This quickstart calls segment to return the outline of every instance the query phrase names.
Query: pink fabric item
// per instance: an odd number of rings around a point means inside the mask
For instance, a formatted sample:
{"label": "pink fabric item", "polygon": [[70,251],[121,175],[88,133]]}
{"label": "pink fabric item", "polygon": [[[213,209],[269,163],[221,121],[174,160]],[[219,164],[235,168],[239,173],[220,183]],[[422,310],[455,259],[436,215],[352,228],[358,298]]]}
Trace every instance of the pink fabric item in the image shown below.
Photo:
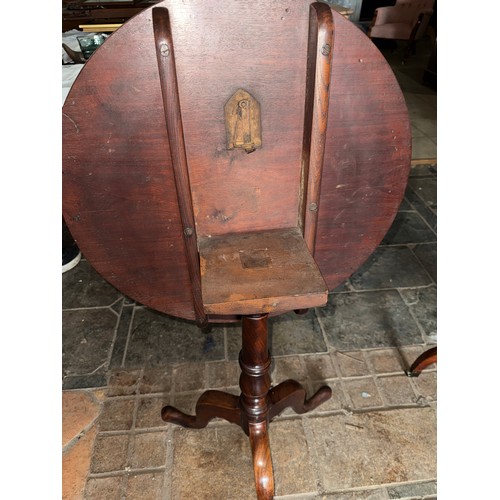
{"label": "pink fabric item", "polygon": [[409,39],[412,31],[418,20],[420,14],[424,14],[423,22],[414,39],[420,38],[425,32],[429,20],[433,12],[434,0],[398,0],[394,6],[379,7],[375,11],[375,22],[371,28],[370,33],[370,37],[375,38],[381,38],[405,40]]}
{"label": "pink fabric item", "polygon": [[373,26],[371,32],[371,37],[377,38],[381,38],[394,39],[404,40],[409,38],[412,30],[412,26],[408,23],[392,23],[390,24],[386,24]]}

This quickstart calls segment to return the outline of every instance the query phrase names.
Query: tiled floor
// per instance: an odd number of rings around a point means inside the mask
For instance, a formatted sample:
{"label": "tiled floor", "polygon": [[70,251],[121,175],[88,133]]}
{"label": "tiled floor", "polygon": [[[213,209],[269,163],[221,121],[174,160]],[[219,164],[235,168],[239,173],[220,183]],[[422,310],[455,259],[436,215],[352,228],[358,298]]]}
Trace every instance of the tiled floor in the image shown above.
{"label": "tiled floor", "polygon": [[[436,499],[436,366],[426,369],[419,378],[410,379],[403,373],[416,356],[436,342],[436,92],[420,84],[423,63],[428,55],[425,46],[404,67],[399,64],[401,52],[386,53],[406,96],[414,134],[414,163],[406,195],[393,226],[375,253],[346,283],[330,295],[327,307],[309,311],[304,317],[290,314],[271,319],[272,381],[295,377],[311,392],[325,382],[333,389],[333,398],[309,414],[298,416],[288,409],[271,423],[270,433],[277,498],[311,498],[341,500]],[[238,325],[218,326],[208,336],[188,322],[159,314],[129,300],[99,277],[85,259],[75,268],[63,275],[63,498],[68,500],[155,499],[255,499],[249,443],[240,428],[217,419],[204,430],[187,430],[161,421],[160,408],[168,403],[190,413],[199,395],[209,387],[238,392],[240,333]]]}

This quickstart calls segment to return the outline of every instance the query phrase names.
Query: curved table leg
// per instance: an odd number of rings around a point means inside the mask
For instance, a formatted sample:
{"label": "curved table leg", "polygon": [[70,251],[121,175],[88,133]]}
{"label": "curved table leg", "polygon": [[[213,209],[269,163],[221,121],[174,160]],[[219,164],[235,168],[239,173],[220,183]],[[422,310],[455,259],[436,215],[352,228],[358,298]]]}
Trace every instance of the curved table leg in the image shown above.
{"label": "curved table leg", "polygon": [[196,405],[195,415],[188,415],[171,406],[166,406],[162,409],[161,416],[164,421],[185,427],[199,429],[204,427],[214,418],[219,417],[240,426],[249,437],[252,453],[257,499],[262,500],[271,500],[274,495],[274,482],[268,430],[271,419],[280,413],[287,407],[292,407],[295,412],[301,414],[310,411],[331,397],[332,391],[328,386],[321,387],[311,398],[307,399],[304,387],[296,380],[287,380],[272,389],[269,371],[271,359],[268,349],[268,314],[262,314],[251,316],[244,316],[242,320],[242,349],[240,353],[240,364],[241,370],[240,383],[241,395],[237,396],[215,390],[206,391],[200,397]]}
{"label": "curved table leg", "polygon": [[268,423],[266,421],[258,423],[249,423],[249,436],[252,453],[254,473],[257,496],[258,500],[272,500],[274,493],[274,482],[273,471],[268,432]]}
{"label": "curved table leg", "polygon": [[437,346],[432,348],[431,348],[420,355],[406,372],[407,376],[412,377],[418,377],[422,371],[424,369],[428,366],[437,362]]}
{"label": "curved table leg", "polygon": [[241,410],[239,404],[239,397],[219,391],[213,390],[209,390],[202,394],[197,402],[194,416],[186,414],[171,406],[165,406],[161,411],[161,416],[164,421],[185,427],[198,429],[203,428],[214,418],[219,417],[236,424],[241,425]]}
{"label": "curved table leg", "polygon": [[272,388],[269,392],[269,401],[271,406],[269,411],[270,419],[280,414],[285,408],[290,407],[298,414],[302,414],[312,410],[330,398],[332,394],[331,388],[327,386],[323,386],[309,399],[306,398],[306,391],[300,383],[294,380],[287,380]]}

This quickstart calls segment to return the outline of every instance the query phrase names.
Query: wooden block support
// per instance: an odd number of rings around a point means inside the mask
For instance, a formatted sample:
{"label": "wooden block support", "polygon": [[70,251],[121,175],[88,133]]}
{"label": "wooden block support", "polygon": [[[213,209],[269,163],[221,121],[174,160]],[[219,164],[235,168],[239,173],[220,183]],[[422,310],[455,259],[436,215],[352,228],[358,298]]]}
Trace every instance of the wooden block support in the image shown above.
{"label": "wooden block support", "polygon": [[299,228],[287,228],[257,232],[241,233],[199,238],[199,244],[203,301],[206,314],[239,314],[276,313],[305,308],[324,306],[327,301],[328,288],[313,258],[308,250]]}

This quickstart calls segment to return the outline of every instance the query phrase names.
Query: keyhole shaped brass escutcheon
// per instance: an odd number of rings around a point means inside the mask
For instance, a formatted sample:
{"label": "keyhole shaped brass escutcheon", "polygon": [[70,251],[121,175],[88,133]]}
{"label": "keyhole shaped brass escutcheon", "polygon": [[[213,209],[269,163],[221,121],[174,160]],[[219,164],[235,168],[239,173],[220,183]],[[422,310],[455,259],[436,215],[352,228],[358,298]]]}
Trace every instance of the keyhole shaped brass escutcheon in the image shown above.
{"label": "keyhole shaped brass escutcheon", "polygon": [[242,149],[248,153],[250,153],[262,147],[260,105],[256,99],[249,93],[243,89],[238,89],[226,103],[224,107],[227,149]]}

